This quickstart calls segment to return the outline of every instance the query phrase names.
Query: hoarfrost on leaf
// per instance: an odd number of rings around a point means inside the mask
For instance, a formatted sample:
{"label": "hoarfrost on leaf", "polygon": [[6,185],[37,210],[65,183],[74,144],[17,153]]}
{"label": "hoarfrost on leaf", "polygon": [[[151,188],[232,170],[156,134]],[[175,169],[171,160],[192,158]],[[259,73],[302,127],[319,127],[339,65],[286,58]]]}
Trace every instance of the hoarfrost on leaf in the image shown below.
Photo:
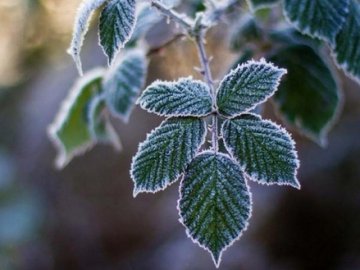
{"label": "hoarfrost on leaf", "polygon": [[115,58],[120,49],[123,48],[126,43],[131,37],[136,21],[136,4],[135,0],[108,0],[106,5],[101,14],[100,18],[99,31],[100,43],[104,51],[108,58],[108,63],[111,64]]}
{"label": "hoarfrost on leaf", "polygon": [[62,104],[59,112],[56,117],[54,122],[50,125],[48,131],[50,138],[54,143],[58,151],[58,155],[56,161],[56,165],[59,169],[65,167],[70,160],[75,156],[83,153],[92,147],[95,143],[91,132],[88,126],[88,107],[90,100],[101,92],[101,82],[104,71],[101,69],[97,69],[90,72],[78,80],[70,91],[68,96]]}
{"label": "hoarfrost on leaf", "polygon": [[235,161],[225,154],[209,151],[205,151],[194,158],[187,169],[181,182],[178,206],[180,213],[180,220],[186,228],[187,234],[198,244],[210,252],[216,266],[220,264],[222,252],[236,240],[240,237],[242,233],[247,227],[249,219],[251,215],[251,195],[240,167]]}
{"label": "hoarfrost on leaf", "polygon": [[230,117],[249,111],[254,108],[259,104],[264,102],[275,93],[279,84],[281,77],[285,74],[287,70],[276,67],[270,63],[265,62],[265,60],[259,61],[250,61],[244,64],[240,65],[229,73],[220,83],[217,94],[217,104],[220,114]]}
{"label": "hoarfrost on leaf", "polygon": [[111,143],[117,151],[121,151],[121,143],[119,138],[115,130],[111,124],[106,111],[106,105],[103,94],[94,97],[90,102],[88,110],[88,126],[94,140],[98,142]]}
{"label": "hoarfrost on leaf", "polygon": [[68,50],[68,52],[73,58],[81,76],[83,74],[81,61],[80,57],[80,53],[82,45],[83,45],[84,37],[88,31],[89,21],[93,12],[106,2],[108,0],[84,0],[78,10],[76,17],[74,26],[72,39],[70,47]]}
{"label": "hoarfrost on leaf", "polygon": [[299,189],[300,185],[296,176],[299,163],[294,143],[289,134],[282,128],[268,120],[262,120],[259,116],[252,114],[245,114],[235,118],[226,120],[223,124],[222,131],[225,147],[234,158],[239,162],[246,174],[250,176],[252,180],[256,181],[262,184],[268,184],[289,185]]}
{"label": "hoarfrost on leaf", "polygon": [[202,119],[189,117],[183,118],[171,118],[165,121],[157,128],[149,134],[144,142],[140,144],[138,151],[133,159],[131,167],[131,177],[135,184],[134,191],[134,196],[141,192],[156,192],[164,189],[169,185],[177,180],[179,176],[183,173],[190,162],[198,151],[201,145],[204,143],[206,134],[206,124]]}
{"label": "hoarfrost on leaf", "polygon": [[349,10],[349,6],[350,0],[284,0],[284,11],[286,16],[295,26],[297,28],[304,33],[329,42],[334,43],[336,35],[341,29],[347,17]]}
{"label": "hoarfrost on leaf", "polygon": [[175,82],[157,81],[148,86],[137,102],[143,109],[160,115],[173,116],[199,116],[197,117],[208,115],[212,110],[212,100],[209,88],[203,81],[194,80],[190,77],[188,78],[182,78]]}
{"label": "hoarfrost on leaf", "polygon": [[339,65],[359,83],[360,83],[360,18],[360,3],[355,1],[356,0],[351,0],[350,6],[350,10],[345,23],[341,31],[337,35],[335,44],[333,47],[336,59]]}
{"label": "hoarfrost on leaf", "polygon": [[147,60],[143,52],[136,50],[126,52],[120,61],[111,67],[110,71],[105,76],[103,84],[104,91],[107,104],[111,112],[116,116],[120,117],[122,120],[127,121],[134,106],[137,98],[142,88],[145,83],[147,71]]}

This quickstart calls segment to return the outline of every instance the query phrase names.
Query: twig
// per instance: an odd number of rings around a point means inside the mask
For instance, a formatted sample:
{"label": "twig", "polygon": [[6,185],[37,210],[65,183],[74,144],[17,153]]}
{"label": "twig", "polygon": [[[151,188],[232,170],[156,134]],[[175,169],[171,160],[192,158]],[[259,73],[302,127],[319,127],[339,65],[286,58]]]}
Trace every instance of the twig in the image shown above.
{"label": "twig", "polygon": [[[216,109],[216,91],[214,85],[211,71],[209,63],[209,59],[207,56],[204,43],[204,31],[200,30],[198,34],[195,37],[195,42],[197,46],[199,58],[201,63],[203,75],[206,81],[206,82],[210,89],[212,98],[213,109]],[[217,152],[218,150],[218,119],[216,114],[215,113],[212,117],[212,131],[211,129],[212,137],[212,146],[214,151]]]}
{"label": "twig", "polygon": [[[203,24],[203,17],[199,16],[194,22],[185,15],[181,15],[176,12],[172,9],[167,7],[160,2],[156,0],[151,0],[152,6],[156,7],[162,14],[166,16],[180,25],[186,30],[188,34],[194,38],[198,52],[199,58],[201,65],[202,69],[202,73],[207,84],[211,92],[213,109],[216,113],[216,91],[214,85],[209,63],[209,59],[206,53],[204,42],[204,37],[206,32],[208,28],[212,24]],[[212,147],[215,152],[219,151],[218,150],[218,122],[217,113],[212,114],[212,124],[211,128],[212,138]],[[227,8],[223,7],[215,14],[223,14]],[[236,0],[229,0],[229,3],[234,3],[232,2]],[[212,11],[215,12],[216,10]]]}
{"label": "twig", "polygon": [[165,48],[171,45],[171,44],[184,37],[185,35],[181,33],[179,33],[175,35],[170,39],[163,44],[157,47],[151,48],[148,51],[146,55],[148,56],[148,57],[158,53]]}
{"label": "twig", "polygon": [[180,25],[188,31],[188,32],[191,31],[192,27],[193,24],[191,19],[186,16],[187,15],[177,13],[177,12],[170,8],[166,6],[162,3],[156,0],[152,0],[151,3],[151,5],[155,7],[164,15]]}

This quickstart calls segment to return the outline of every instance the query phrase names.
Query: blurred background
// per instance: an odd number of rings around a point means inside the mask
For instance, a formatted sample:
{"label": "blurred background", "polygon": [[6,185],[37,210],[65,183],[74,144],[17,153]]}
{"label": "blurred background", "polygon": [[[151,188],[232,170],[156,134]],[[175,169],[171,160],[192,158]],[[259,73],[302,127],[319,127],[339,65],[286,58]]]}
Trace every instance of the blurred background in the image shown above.
{"label": "blurred background", "polygon": [[[55,149],[47,137],[46,131],[77,76],[74,64],[65,51],[70,41],[74,16],[80,0],[0,0],[0,270],[50,269],[84,270],[141,269],[172,270],[193,269],[215,269],[208,253],[190,241],[179,221],[176,207],[178,195],[178,183],[155,195],[141,195],[133,200],[132,193],[133,184],[129,177],[130,160],[147,133],[163,120],[136,108],[127,125],[112,119],[125,148],[118,154],[110,146],[98,145],[85,155],[75,158],[62,172],[54,169]],[[253,194],[254,208],[250,227],[241,239],[225,252],[220,269],[275,270],[300,269],[360,269],[360,87],[344,76],[342,85],[344,101],[342,113],[330,134],[327,148],[322,148],[293,131],[302,164],[299,175],[303,190],[299,191],[286,187],[268,187],[250,183]],[[198,65],[192,43],[181,39],[151,58],[148,83],[156,78],[169,79],[196,74],[192,66]],[[238,57],[227,53],[226,45],[222,44],[224,30],[221,26],[212,31],[207,47],[214,57],[213,72],[218,79]],[[87,36],[83,52],[84,66],[87,70],[97,66],[105,66],[106,60],[98,46],[96,26]],[[279,123],[270,104],[265,109],[266,115]]]}

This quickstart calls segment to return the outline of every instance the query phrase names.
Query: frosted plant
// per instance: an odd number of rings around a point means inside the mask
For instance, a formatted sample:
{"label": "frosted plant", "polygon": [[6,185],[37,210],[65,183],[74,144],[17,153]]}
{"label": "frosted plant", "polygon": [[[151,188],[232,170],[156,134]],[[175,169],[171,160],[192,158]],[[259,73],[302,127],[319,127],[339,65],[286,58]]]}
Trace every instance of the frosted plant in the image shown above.
{"label": "frosted plant", "polygon": [[[69,51],[82,75],[80,52],[92,13],[100,10],[99,25],[100,44],[108,60],[109,68],[89,71],[75,83],[49,130],[49,134],[58,149],[57,167],[62,168],[75,156],[81,154],[99,142],[109,143],[119,150],[121,145],[110,120],[110,113],[127,123],[135,103],[147,111],[166,118],[160,126],[151,131],[140,145],[132,161],[130,173],[134,184],[134,197],[145,192],[155,193],[180,180],[180,196],[178,207],[181,222],[190,238],[210,253],[216,266],[220,265],[222,252],[241,236],[248,226],[252,210],[251,195],[247,181],[268,185],[285,185],[300,189],[297,173],[299,162],[294,142],[288,132],[277,124],[262,117],[259,108],[272,97],[282,117],[308,137],[324,146],[327,134],[339,111],[340,97],[340,84],[328,55],[324,55],[324,45],[331,51],[335,63],[356,81],[360,82],[360,3],[356,0],[238,0],[206,1],[204,11],[199,12],[192,0],[185,3],[175,0],[85,0],[81,5],[76,18],[73,37]],[[197,48],[203,81],[197,80],[190,76],[170,81],[156,80],[141,91],[145,85],[148,63],[152,55],[184,35],[190,38]],[[223,78],[213,78],[205,45],[206,32],[212,27],[216,28],[220,21],[228,21],[229,48],[238,53],[238,59]],[[155,48],[145,39],[160,22],[171,20],[177,25],[174,38]],[[192,16],[175,11],[178,5],[184,7]],[[256,11],[261,9],[269,10],[259,16]],[[227,16],[234,11],[237,16]]]}

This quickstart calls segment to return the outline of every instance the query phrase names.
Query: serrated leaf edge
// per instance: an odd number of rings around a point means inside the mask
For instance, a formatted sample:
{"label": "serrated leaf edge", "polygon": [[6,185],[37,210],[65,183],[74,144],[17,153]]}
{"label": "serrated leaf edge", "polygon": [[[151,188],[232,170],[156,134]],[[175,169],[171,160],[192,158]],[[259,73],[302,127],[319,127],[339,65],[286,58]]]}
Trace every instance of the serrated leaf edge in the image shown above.
{"label": "serrated leaf edge", "polygon": [[[291,152],[294,154],[295,158],[296,166],[295,171],[292,175],[294,179],[295,184],[287,182],[289,180],[280,178],[275,180],[282,182],[278,183],[269,183],[259,179],[257,175],[253,174],[248,174],[246,171],[246,166],[241,164],[234,154],[234,149],[223,140],[224,145],[226,149],[229,153],[232,158],[237,162],[246,176],[251,180],[262,185],[269,186],[275,186],[273,185],[282,186],[290,186],[295,188],[299,190],[301,189],[301,185],[297,178],[298,170],[300,166],[300,161],[298,157],[298,153],[295,148],[296,144],[291,135],[286,129],[274,122],[263,118],[256,114],[252,113],[246,113],[255,117],[266,123],[270,124],[274,126],[284,133],[285,136],[287,136],[293,149]],[[233,119],[225,120],[221,128],[221,137],[224,138],[223,129],[225,122]]]}
{"label": "serrated leaf edge", "polygon": [[[165,124],[168,120],[176,118],[182,118],[180,117],[176,117],[172,118],[173,117],[165,119],[159,126],[158,126],[147,133],[145,140],[138,145],[137,154],[132,157],[130,173],[130,176],[134,185],[133,196],[135,199],[139,193],[147,193],[154,194],[156,193],[164,190],[171,185],[176,182],[177,182],[181,175],[183,175],[184,171],[180,173],[177,174],[172,181],[168,181],[170,182],[162,188],[159,189],[155,191],[142,189],[143,188],[137,188],[136,185],[135,178],[133,174],[133,168],[135,160],[140,152],[139,151],[142,146],[143,145],[148,141],[151,134],[160,128]],[[203,137],[196,151],[198,153],[201,148],[201,146],[205,143],[207,134],[207,126],[206,122],[202,119],[200,119],[202,122],[204,126],[204,132]],[[193,159],[197,156],[197,154],[195,154],[194,158],[189,161],[189,165]]]}
{"label": "serrated leaf edge", "polygon": [[[204,245],[201,244],[198,240],[193,238],[189,230],[184,223],[182,218],[180,214],[181,213],[180,206],[180,202],[182,198],[181,190],[183,185],[184,177],[184,175],[182,176],[179,187],[179,197],[177,201],[177,208],[179,219],[178,219],[180,223],[184,226],[187,237],[191,239],[191,241],[199,246],[203,249],[210,253],[212,259],[214,263],[216,268],[219,268],[220,264],[221,264],[222,258],[223,253],[237,241],[240,239],[243,234],[248,228],[250,223],[249,222],[252,216],[253,204],[252,198],[252,194],[250,189],[250,185],[247,183],[247,179],[243,170],[241,169],[242,172],[243,171],[245,184],[248,189],[250,205],[249,206],[250,210],[249,215],[249,217],[244,228],[238,236],[234,239],[220,251],[219,258],[217,261],[216,259],[209,248]],[[224,156],[228,158],[238,165],[241,168],[241,166],[233,157],[224,153],[211,151],[212,150],[206,150],[199,152],[194,158],[194,160],[197,156],[208,153],[213,154],[220,155]]]}
{"label": "serrated leaf edge", "polygon": [[194,80],[192,75],[187,77],[182,77],[177,80],[169,81],[168,81],[157,79],[146,88],[136,101],[136,103],[135,104],[140,106],[141,108],[149,113],[151,113],[155,114],[159,116],[172,117],[195,117],[197,118],[201,117],[205,117],[211,114],[213,112],[210,112],[206,114],[175,114],[159,113],[154,110],[145,107],[143,103],[141,101],[142,95],[147,92],[150,87],[155,87],[160,84],[166,84],[170,86],[171,87],[182,82],[182,81],[191,80],[195,82],[203,85],[207,90],[209,94],[209,95],[211,99],[211,95],[209,87],[202,81],[200,80]]}
{"label": "serrated leaf edge", "polygon": [[[315,34],[310,33],[309,26],[305,27],[307,28],[301,29],[301,28],[298,21],[292,21],[290,18],[289,14],[285,8],[284,3],[283,4],[283,13],[286,21],[290,24],[294,26],[299,32],[307,35],[313,38],[328,42],[330,44],[334,44],[336,37],[336,36],[341,30],[346,21],[346,19],[344,20],[343,21],[341,26],[335,34],[334,36],[334,40],[329,39],[331,38],[321,36],[320,34],[314,33]],[[349,6],[346,10],[347,14],[349,11]]]}
{"label": "serrated leaf edge", "polygon": [[241,115],[249,112],[255,108],[259,105],[267,102],[278,90],[282,77],[287,74],[287,69],[281,68],[278,67],[271,62],[268,62],[264,59],[266,58],[262,58],[258,61],[257,61],[253,59],[246,62],[238,65],[236,68],[232,69],[231,70],[221,81],[216,91],[216,105],[217,103],[217,94],[221,86],[223,81],[224,81],[235,73],[240,69],[245,68],[254,64],[263,64],[271,68],[278,70],[282,73],[279,77],[279,78],[276,82],[274,88],[275,90],[267,95],[265,97],[262,101],[255,103],[254,104],[254,105],[250,107],[246,110],[237,114],[230,116],[224,115],[219,112],[219,114],[228,119],[236,118],[237,117]]}
{"label": "serrated leaf edge", "polygon": [[102,77],[105,72],[104,68],[97,68],[90,71],[82,77],[75,84],[70,90],[67,98],[65,98],[60,106],[60,109],[56,115],[53,123],[48,126],[47,130],[48,138],[52,141],[56,148],[58,153],[55,162],[55,167],[60,170],[64,168],[75,156],[83,154],[91,149],[96,143],[96,141],[92,141],[86,144],[82,147],[72,152],[68,156],[66,153],[65,147],[58,136],[57,137],[56,131],[61,127],[61,123],[65,121],[67,117],[67,113],[71,107],[71,106],[81,92],[83,88],[88,82],[90,78]]}
{"label": "serrated leaf edge", "polygon": [[[136,5],[136,1],[134,0],[135,4],[135,9],[134,18],[135,16],[134,22],[131,27],[131,29],[127,37],[122,44],[120,44],[119,48],[117,48],[114,52],[113,57],[114,58],[110,59],[101,43],[100,30],[100,23],[102,15],[102,12],[100,15],[98,23],[98,30],[99,28],[98,35],[98,44],[106,57],[107,61],[107,64],[109,67],[113,65],[116,60],[117,56],[118,57],[120,50],[125,48],[125,46],[129,40],[131,40],[132,35],[134,31],[136,23],[137,23],[137,18],[136,9],[137,9]],[[110,0],[104,0],[107,2]]]}

